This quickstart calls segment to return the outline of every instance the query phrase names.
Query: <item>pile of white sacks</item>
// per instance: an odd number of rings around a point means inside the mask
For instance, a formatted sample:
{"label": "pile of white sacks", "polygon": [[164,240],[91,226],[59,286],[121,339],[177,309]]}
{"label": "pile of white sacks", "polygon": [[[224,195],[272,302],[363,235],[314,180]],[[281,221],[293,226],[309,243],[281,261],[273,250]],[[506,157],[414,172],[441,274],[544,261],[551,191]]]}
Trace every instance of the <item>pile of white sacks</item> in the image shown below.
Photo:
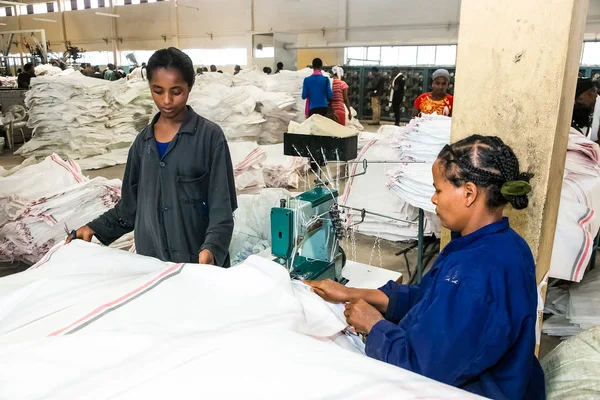
{"label": "pile of white sacks", "polygon": [[[0,168],[0,262],[13,261],[37,262],[54,244],[66,238],[65,225],[71,230],[84,225],[114,206],[120,198],[121,180],[110,180],[100,177],[89,179],[85,177],[79,165],[73,160],[65,161],[54,153],[40,162],[33,157],[26,160],[20,165],[8,171]],[[279,198],[289,198],[289,193],[284,189],[263,189],[267,187],[296,187],[303,180],[308,168],[307,159],[284,156],[282,144],[262,146],[247,142],[234,142],[230,144],[237,190],[246,193],[261,192],[257,195],[241,194],[238,198],[239,207],[235,214],[235,226],[231,249],[232,259],[240,262],[250,255],[266,249],[270,242],[270,228],[269,224],[270,208],[279,205]],[[130,249],[133,243],[133,232],[113,243],[111,247]]]}
{"label": "pile of white sacks", "polygon": [[72,70],[67,70],[57,75],[39,77],[32,79],[31,88],[27,93],[25,100],[29,115],[27,126],[33,129],[34,138],[19,149],[16,153],[25,156],[45,157],[55,153],[67,159],[79,159],[104,155],[113,150],[128,148],[140,130],[147,125],[152,111],[152,101],[147,83],[122,80],[110,82],[84,76]]}
{"label": "pile of white sacks", "polygon": [[[30,159],[22,165],[12,170],[2,172],[0,179],[0,262],[16,261],[36,262],[57,242],[66,239],[65,225],[70,229],[76,229],[113,207],[120,198],[121,180],[110,180],[100,177],[89,179],[83,175],[76,162],[63,160],[55,154],[38,163],[35,159]],[[132,243],[132,235],[126,235],[110,247],[129,248]]]}

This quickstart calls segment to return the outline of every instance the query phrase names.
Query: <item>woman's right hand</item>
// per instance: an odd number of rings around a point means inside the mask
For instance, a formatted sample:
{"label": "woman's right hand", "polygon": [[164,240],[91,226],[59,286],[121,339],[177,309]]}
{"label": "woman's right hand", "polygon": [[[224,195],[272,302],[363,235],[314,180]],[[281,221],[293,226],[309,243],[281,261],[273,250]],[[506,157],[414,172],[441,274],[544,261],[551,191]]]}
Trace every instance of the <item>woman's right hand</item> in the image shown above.
{"label": "woman's right hand", "polygon": [[92,238],[95,233],[93,230],[86,225],[78,229],[75,236],[71,235],[68,236],[65,243],[66,244],[70,243],[72,240],[76,239],[83,240],[87,242],[91,242]]}
{"label": "woman's right hand", "polygon": [[302,281],[306,284],[312,287],[312,291],[314,292],[326,301],[333,303],[344,303],[348,302],[352,300],[352,289],[345,286],[330,279],[319,281]]}

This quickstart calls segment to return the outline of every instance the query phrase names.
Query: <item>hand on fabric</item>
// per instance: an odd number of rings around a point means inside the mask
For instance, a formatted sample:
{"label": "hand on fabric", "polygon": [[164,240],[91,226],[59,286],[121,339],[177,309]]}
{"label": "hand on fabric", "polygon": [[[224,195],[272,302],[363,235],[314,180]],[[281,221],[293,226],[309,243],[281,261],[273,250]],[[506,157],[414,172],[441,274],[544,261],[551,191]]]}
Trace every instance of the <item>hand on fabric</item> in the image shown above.
{"label": "hand on fabric", "polygon": [[340,284],[330,279],[319,281],[302,281],[306,284],[312,287],[312,291],[318,295],[326,301],[333,303],[344,303],[350,301],[351,297],[352,289]]}
{"label": "hand on fabric", "polygon": [[375,308],[362,299],[358,299],[358,300],[347,303],[345,307],[344,315],[346,316],[348,324],[354,327],[357,332],[368,334],[376,323],[384,319],[381,313]]}
{"label": "hand on fabric", "polygon": [[210,250],[206,249],[200,252],[199,257],[199,264],[212,265],[214,265],[214,256]]}
{"label": "hand on fabric", "polygon": [[87,242],[91,242],[92,238],[95,233],[93,230],[86,225],[80,228],[76,231],[76,235],[74,237],[72,234],[67,237],[65,244],[69,244],[72,240],[76,239],[83,240]]}

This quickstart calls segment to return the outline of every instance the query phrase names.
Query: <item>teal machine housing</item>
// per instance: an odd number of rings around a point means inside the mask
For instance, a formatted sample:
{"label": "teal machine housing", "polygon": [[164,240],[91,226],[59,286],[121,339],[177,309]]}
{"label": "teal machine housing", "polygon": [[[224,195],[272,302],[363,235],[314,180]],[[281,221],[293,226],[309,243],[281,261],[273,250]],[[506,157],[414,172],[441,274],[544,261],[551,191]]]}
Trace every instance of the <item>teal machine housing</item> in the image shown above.
{"label": "teal machine housing", "polygon": [[271,242],[272,254],[276,257],[276,261],[288,268],[293,279],[320,280],[328,278],[343,283],[342,270],[346,261],[345,255],[339,244],[341,232],[341,225],[337,203],[338,191],[322,186],[318,186],[313,189],[290,199],[288,205],[286,200],[282,198],[280,207],[272,208],[271,213]]}

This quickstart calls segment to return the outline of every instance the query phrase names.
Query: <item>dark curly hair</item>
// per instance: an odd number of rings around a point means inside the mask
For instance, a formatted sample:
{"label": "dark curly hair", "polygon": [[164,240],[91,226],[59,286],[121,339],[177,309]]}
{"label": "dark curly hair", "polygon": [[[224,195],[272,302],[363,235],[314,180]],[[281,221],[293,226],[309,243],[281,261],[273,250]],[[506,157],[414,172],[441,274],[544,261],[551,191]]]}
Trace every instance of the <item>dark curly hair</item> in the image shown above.
{"label": "dark curly hair", "polygon": [[152,80],[152,76],[157,69],[164,68],[170,68],[178,70],[188,85],[190,89],[193,87],[195,79],[195,73],[192,60],[185,52],[173,47],[169,47],[169,48],[156,51],[150,58],[147,65],[146,70],[148,81]]}
{"label": "dark curly hair", "polygon": [[486,189],[487,195],[487,207],[496,208],[509,203],[516,209],[525,209],[528,205],[528,199],[527,194],[521,195],[511,195],[503,194],[501,190],[505,182],[520,181],[529,182],[534,175],[520,172],[518,160],[511,148],[499,138],[494,136],[473,135],[450,145],[445,146],[439,154],[438,159],[446,177],[454,186],[458,187],[467,182],[472,182],[480,188]]}

